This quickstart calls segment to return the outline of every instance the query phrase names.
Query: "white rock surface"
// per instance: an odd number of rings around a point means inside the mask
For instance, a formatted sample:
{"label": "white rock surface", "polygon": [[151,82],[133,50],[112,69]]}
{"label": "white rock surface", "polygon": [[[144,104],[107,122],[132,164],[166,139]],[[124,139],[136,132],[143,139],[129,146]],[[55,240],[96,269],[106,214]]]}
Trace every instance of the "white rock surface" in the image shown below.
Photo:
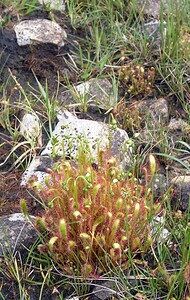
{"label": "white rock surface", "polygon": [[41,133],[41,126],[42,128],[39,117],[35,114],[33,113],[29,113],[29,112],[24,114],[20,122],[20,134],[24,136],[27,140],[28,139],[35,141],[40,135]]}
{"label": "white rock surface", "polygon": [[[89,145],[92,155],[97,156],[97,148],[99,144],[100,149],[104,149],[111,145],[112,152],[116,155],[120,152],[125,153],[127,148],[126,143],[129,138],[127,134],[124,130],[119,129],[113,130],[109,125],[102,122],[80,119],[68,119],[61,119],[56,126],[53,132],[53,140],[49,141],[46,147],[40,155],[59,156],[64,156],[62,155],[70,156],[74,159],[77,155],[77,152],[80,146],[81,142]],[[129,161],[129,157],[127,160]]]}
{"label": "white rock surface", "polygon": [[171,233],[165,228],[166,221],[164,217],[162,216],[156,216],[158,217],[154,217],[151,223],[151,227],[152,233],[154,240],[157,244],[169,243],[170,244],[169,238],[171,237]]}
{"label": "white rock surface", "polygon": [[65,5],[63,0],[38,0],[40,4],[44,4],[49,6],[50,9],[58,10],[63,11],[65,10]]}
{"label": "white rock surface", "polygon": [[110,125],[100,122],[88,120],[77,119],[70,113],[63,112],[59,114],[59,120],[53,132],[53,137],[48,143],[45,149],[42,151],[41,156],[36,157],[32,162],[23,175],[21,184],[26,185],[28,180],[31,176],[35,175],[40,183],[43,184],[44,180],[47,175],[47,168],[51,168],[56,160],[65,155],[71,159],[75,159],[77,155],[79,147],[81,147],[81,143],[85,148],[89,148],[95,160],[97,156],[97,146],[101,149],[106,149],[109,145],[113,155],[120,160],[120,167],[125,168],[130,164],[131,151],[128,134],[123,130],[117,128],[113,129]]}
{"label": "white rock surface", "polygon": [[26,220],[25,216],[21,213],[15,213],[8,216],[8,218],[9,221],[21,221],[25,222]]}
{"label": "white rock surface", "polygon": [[68,110],[59,108],[58,112],[57,113],[57,119],[60,121],[64,119],[75,120],[78,118],[70,112]]}
{"label": "white rock surface", "polygon": [[64,29],[58,24],[49,20],[45,19],[37,19],[33,20],[25,20],[14,26],[14,29],[16,34],[17,42],[19,46],[23,46],[32,44],[41,43],[52,43],[57,45],[60,47],[64,46],[65,42],[64,42],[67,37],[67,35]]}

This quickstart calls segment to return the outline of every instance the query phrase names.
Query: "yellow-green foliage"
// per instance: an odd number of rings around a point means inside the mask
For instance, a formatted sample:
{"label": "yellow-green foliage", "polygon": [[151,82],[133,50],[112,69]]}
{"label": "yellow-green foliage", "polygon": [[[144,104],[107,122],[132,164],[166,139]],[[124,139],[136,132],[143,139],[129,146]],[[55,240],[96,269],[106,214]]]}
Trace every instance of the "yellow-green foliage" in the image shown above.
{"label": "yellow-green foliage", "polygon": [[129,65],[123,65],[118,71],[119,78],[121,85],[125,84],[127,88],[127,92],[131,95],[137,95],[141,94],[144,96],[150,94],[152,91],[155,80],[155,70],[153,67],[145,69],[142,65],[133,66]]}

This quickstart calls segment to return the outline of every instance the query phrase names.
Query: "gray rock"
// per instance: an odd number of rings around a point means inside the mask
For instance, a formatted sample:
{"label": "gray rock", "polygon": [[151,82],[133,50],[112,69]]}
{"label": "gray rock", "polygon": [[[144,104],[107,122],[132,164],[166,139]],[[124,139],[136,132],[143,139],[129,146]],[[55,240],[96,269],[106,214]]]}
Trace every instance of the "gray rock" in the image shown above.
{"label": "gray rock", "polygon": [[[160,49],[162,44],[162,37],[160,27],[160,21],[156,20],[154,20],[144,24],[142,28],[142,32],[147,36],[148,36],[150,41],[155,47],[156,48]],[[164,22],[164,36],[165,36],[167,31],[166,26],[166,22]]]}
{"label": "gray rock", "polygon": [[170,132],[181,131],[183,132],[187,130],[190,130],[190,125],[184,121],[180,118],[179,119],[171,118],[169,123],[168,125],[168,129]]}
{"label": "gray rock", "polygon": [[40,4],[43,4],[48,5],[48,6],[50,9],[64,11],[65,9],[65,5],[63,0],[38,0]]}
{"label": "gray rock", "polygon": [[67,35],[64,29],[58,24],[49,20],[45,19],[37,19],[33,20],[25,20],[14,26],[14,29],[16,34],[17,42],[19,46],[23,46],[32,44],[41,43],[52,43],[57,45],[60,47],[64,46],[65,42],[64,42],[67,37]]}
{"label": "gray rock", "polygon": [[59,100],[61,105],[73,107],[72,106],[84,107],[85,105],[89,107],[95,107],[107,110],[111,108],[116,106],[117,102],[114,92],[113,86],[109,81],[108,79],[104,78],[105,79],[101,79],[93,78],[95,79],[90,79],[90,80],[73,87],[69,90],[64,92],[60,95]]}
{"label": "gray rock", "polygon": [[[150,17],[158,18],[160,15],[160,5],[161,1],[159,0],[139,0],[137,1],[139,9],[142,9],[143,13],[149,16]],[[167,12],[167,11],[169,0],[162,0],[163,5],[164,13]],[[177,0],[173,0],[172,2],[172,6],[173,5],[179,1]]]}
{"label": "gray rock", "polygon": [[16,213],[14,214],[9,215],[1,217],[0,218],[0,255],[11,254],[16,252],[17,251],[21,252],[25,250],[24,246],[30,248],[33,244],[35,240],[38,236],[35,229],[33,227],[30,223],[24,216],[22,213]]}
{"label": "gray rock", "polygon": [[156,173],[158,174],[155,174],[153,181],[153,190],[154,188],[153,193],[155,198],[157,198],[161,196],[165,193],[166,193],[167,190],[169,186],[169,183],[168,183],[165,175],[160,173]]}
{"label": "gray rock", "polygon": [[65,109],[59,108],[57,112],[57,119],[60,121],[64,119],[66,119],[73,120],[73,121],[77,119],[77,117],[67,110]]}
{"label": "gray rock", "polygon": [[174,200],[174,201],[179,200],[179,204],[180,204],[182,210],[188,210],[188,209],[190,206],[190,175],[186,175],[184,176],[179,176],[172,179],[171,182],[179,191],[178,197],[176,196]]}
{"label": "gray rock", "polygon": [[166,124],[168,121],[169,116],[168,109],[168,105],[167,100],[164,99],[164,98],[161,98],[157,99],[150,99],[142,101],[137,104],[137,106],[141,114],[145,116],[149,121],[153,121],[154,123],[161,122],[162,124]]}
{"label": "gray rock", "polygon": [[114,296],[118,295],[117,294],[118,287],[117,286],[116,279],[115,281],[107,280],[101,280],[99,281],[98,281],[94,288],[92,290],[92,300],[95,299],[105,300],[114,298],[115,300]]}
{"label": "gray rock", "polygon": [[[168,128],[168,132],[172,139],[173,147],[177,149],[180,144],[180,142],[182,138],[182,136],[184,137],[187,143],[188,144],[190,136],[190,125],[180,118],[176,119],[175,118],[171,118],[168,125],[167,130]],[[184,154],[184,160],[185,158],[185,152]],[[180,155],[180,150],[179,153]],[[187,157],[187,154],[186,155]]]}

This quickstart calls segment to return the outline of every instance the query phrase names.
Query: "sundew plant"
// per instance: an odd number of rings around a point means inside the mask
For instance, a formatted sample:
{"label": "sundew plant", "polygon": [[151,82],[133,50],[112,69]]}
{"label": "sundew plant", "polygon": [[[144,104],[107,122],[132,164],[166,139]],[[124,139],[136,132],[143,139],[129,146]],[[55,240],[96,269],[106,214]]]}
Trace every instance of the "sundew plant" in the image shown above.
{"label": "sundew plant", "polygon": [[[65,160],[58,162],[52,170],[49,170],[49,175],[45,181],[45,187],[41,186],[38,182],[31,181],[31,185],[40,198],[45,208],[45,212],[42,216],[37,218],[35,226],[42,236],[44,243],[39,246],[40,251],[46,254],[49,253],[54,261],[58,264],[61,269],[68,274],[87,277],[98,277],[102,274],[110,270],[110,268],[119,266],[124,269],[128,268],[128,251],[134,253],[139,253],[146,250],[151,244],[152,240],[151,235],[150,218],[159,211],[159,202],[153,204],[153,195],[148,182],[140,185],[134,176],[127,177],[118,165],[118,161],[109,154],[108,150],[104,151],[99,150],[97,163],[93,162],[91,156],[83,149],[78,155],[77,162]],[[154,157],[151,154],[150,159],[149,177],[151,182],[155,173],[156,165]],[[23,199],[21,205],[25,212]]]}

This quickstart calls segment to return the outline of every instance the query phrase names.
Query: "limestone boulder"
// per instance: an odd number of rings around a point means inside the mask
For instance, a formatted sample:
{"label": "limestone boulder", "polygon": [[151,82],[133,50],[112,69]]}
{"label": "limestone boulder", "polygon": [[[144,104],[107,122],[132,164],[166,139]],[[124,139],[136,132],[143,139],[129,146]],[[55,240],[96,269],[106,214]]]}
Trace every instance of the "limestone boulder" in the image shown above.
{"label": "limestone boulder", "polygon": [[117,157],[126,164],[129,163],[130,159],[129,139],[128,135],[123,129],[115,128],[111,125],[101,122],[83,119],[64,118],[60,119],[55,128],[52,135],[52,139],[48,143],[46,147],[41,154],[42,156],[47,155],[52,157],[61,156],[66,156],[75,159],[77,155],[79,148],[82,144],[87,146],[95,158],[97,154],[97,148],[103,149],[110,148],[113,155]]}
{"label": "limestone boulder", "polygon": [[42,4],[47,5],[50,9],[64,11],[65,9],[65,5],[63,0],[38,0],[40,4]]}
{"label": "limestone boulder", "polygon": [[58,114],[58,122],[52,134],[52,138],[47,144],[44,150],[42,151],[41,156],[36,157],[29,166],[23,175],[21,184],[25,185],[31,176],[36,175],[40,183],[44,183],[44,179],[47,175],[47,168],[52,167],[53,163],[63,157],[70,159],[75,160],[77,156],[79,148],[82,147],[89,150],[96,161],[98,148],[103,149],[109,148],[114,157],[116,157],[120,163],[121,168],[125,169],[129,166],[132,152],[130,140],[126,131],[105,123],[96,121],[75,118],[71,113],[67,113],[64,111],[62,115]]}
{"label": "limestone boulder", "polygon": [[56,45],[60,47],[64,46],[67,35],[65,31],[60,25],[55,22],[51,21],[47,19],[36,19],[34,20],[26,20],[22,21],[14,26],[14,29],[16,34],[17,42],[19,46],[23,46],[28,45],[42,43],[51,43]]}

